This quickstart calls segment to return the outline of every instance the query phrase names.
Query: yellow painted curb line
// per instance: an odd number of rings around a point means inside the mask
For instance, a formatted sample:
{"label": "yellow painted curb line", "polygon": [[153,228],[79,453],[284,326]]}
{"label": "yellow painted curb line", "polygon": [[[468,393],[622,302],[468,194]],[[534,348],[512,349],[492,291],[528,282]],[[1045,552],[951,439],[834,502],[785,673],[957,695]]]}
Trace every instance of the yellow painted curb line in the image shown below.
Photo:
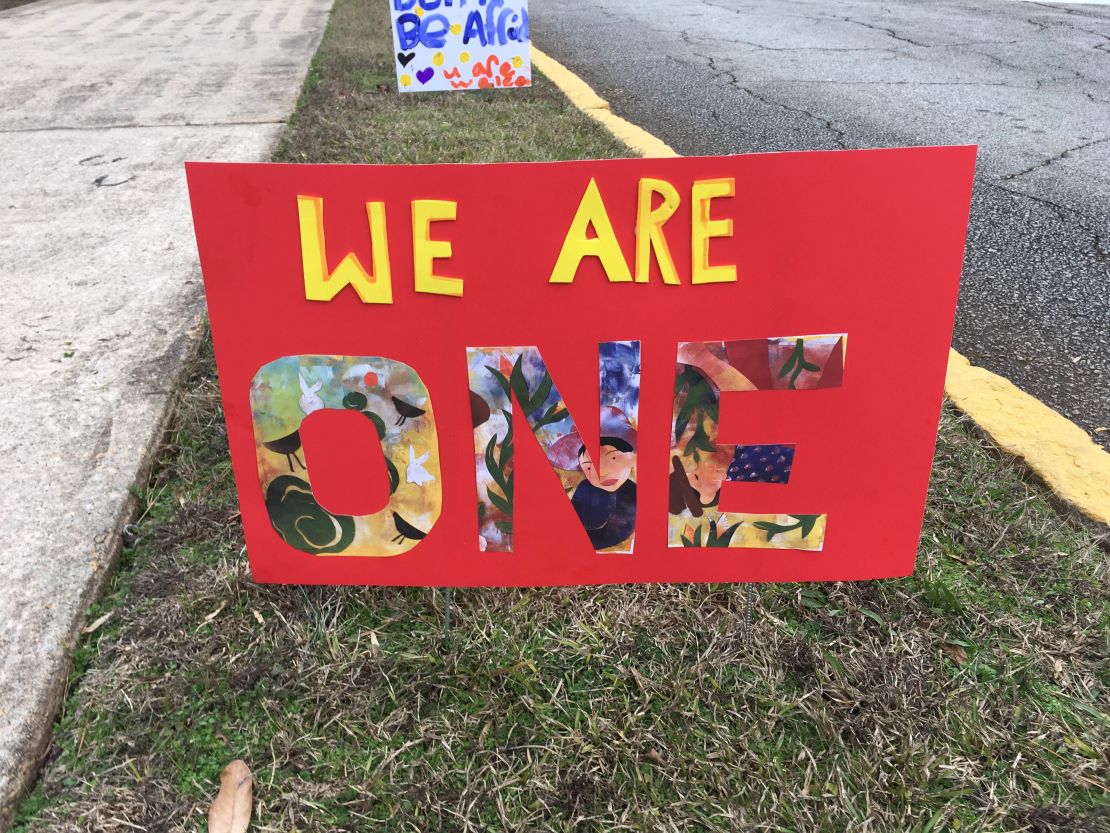
{"label": "yellow painted curb line", "polygon": [[[972,364],[955,350],[950,350],[945,389],[950,400],[974,421],[1005,451],[1022,458],[1045,482],[1058,497],[1071,504],[1091,519],[1110,525],[1110,455],[1091,440],[1084,430],[1004,378]],[[645,157],[674,157],[679,155],[660,139],[613,113],[608,102],[600,97],[584,80],[533,45],[531,51],[533,64],[562,91],[577,108],[598,122],[632,150]]]}
{"label": "yellow painted curb line", "polygon": [[586,82],[564,66],[532,45],[531,49],[532,63],[565,94],[576,107],[597,121],[631,149],[645,157],[676,157],[680,155],[661,140],[639,127],[612,113],[608,102],[600,97]]}
{"label": "yellow painted curb line", "polygon": [[1110,455],[1091,440],[1085,431],[1034,397],[1022,391],[1005,378],[975,366],[954,350],[950,350],[945,392],[953,403],[976,422],[1003,450],[1020,457],[1041,477],[1057,496],[1071,504],[1093,520],[1110,525]]}

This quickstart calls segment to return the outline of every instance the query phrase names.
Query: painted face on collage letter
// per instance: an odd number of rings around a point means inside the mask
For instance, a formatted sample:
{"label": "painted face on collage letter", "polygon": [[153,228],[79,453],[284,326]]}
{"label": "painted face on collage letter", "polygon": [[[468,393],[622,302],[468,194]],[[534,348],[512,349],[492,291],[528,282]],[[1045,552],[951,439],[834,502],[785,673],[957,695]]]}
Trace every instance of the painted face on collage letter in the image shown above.
{"label": "painted face on collage letter", "polygon": [[596,465],[592,460],[588,450],[583,446],[579,452],[579,465],[588,482],[595,487],[610,492],[616,491],[634,475],[636,460],[636,454],[631,444],[622,439],[613,437],[601,437],[600,460]]}

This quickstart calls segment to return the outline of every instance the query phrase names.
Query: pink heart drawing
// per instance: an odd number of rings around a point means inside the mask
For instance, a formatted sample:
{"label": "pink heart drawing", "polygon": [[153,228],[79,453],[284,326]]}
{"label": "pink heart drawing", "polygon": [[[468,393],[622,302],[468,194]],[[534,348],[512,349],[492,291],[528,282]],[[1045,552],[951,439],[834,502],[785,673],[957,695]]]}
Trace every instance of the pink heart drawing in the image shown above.
{"label": "pink heart drawing", "polygon": [[425,84],[434,76],[434,69],[431,67],[427,67],[416,72],[416,78],[421,84]]}

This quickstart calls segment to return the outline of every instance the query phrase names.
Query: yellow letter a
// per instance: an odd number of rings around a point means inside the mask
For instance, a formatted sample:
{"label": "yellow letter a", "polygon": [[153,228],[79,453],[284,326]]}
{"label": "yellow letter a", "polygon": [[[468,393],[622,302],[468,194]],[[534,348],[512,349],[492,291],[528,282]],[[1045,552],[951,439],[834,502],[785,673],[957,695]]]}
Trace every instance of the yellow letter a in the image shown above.
{"label": "yellow letter a", "polygon": [[307,300],[329,301],[344,287],[350,283],[364,303],[392,304],[391,283],[384,202],[367,202],[366,206],[372,246],[373,274],[368,274],[353,251],[347,254],[332,273],[328,273],[323,219],[323,199],[318,197],[298,196],[298,212],[305,291]]}
{"label": "yellow letter a", "polygon": [[[632,275],[616,238],[595,180],[591,178],[567,234],[549,281],[553,283],[572,283],[582,258],[589,256],[598,257],[610,282],[632,282]],[[587,237],[587,230],[591,226],[596,234],[594,238]]]}

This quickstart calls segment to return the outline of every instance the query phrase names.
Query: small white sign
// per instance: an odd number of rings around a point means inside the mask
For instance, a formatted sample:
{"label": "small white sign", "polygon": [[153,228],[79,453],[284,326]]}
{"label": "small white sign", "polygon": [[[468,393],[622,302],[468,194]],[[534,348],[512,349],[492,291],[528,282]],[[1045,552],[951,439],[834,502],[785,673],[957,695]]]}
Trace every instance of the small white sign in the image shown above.
{"label": "small white sign", "polygon": [[523,87],[531,85],[530,45],[527,0],[390,0],[398,86],[399,92],[441,91]]}

